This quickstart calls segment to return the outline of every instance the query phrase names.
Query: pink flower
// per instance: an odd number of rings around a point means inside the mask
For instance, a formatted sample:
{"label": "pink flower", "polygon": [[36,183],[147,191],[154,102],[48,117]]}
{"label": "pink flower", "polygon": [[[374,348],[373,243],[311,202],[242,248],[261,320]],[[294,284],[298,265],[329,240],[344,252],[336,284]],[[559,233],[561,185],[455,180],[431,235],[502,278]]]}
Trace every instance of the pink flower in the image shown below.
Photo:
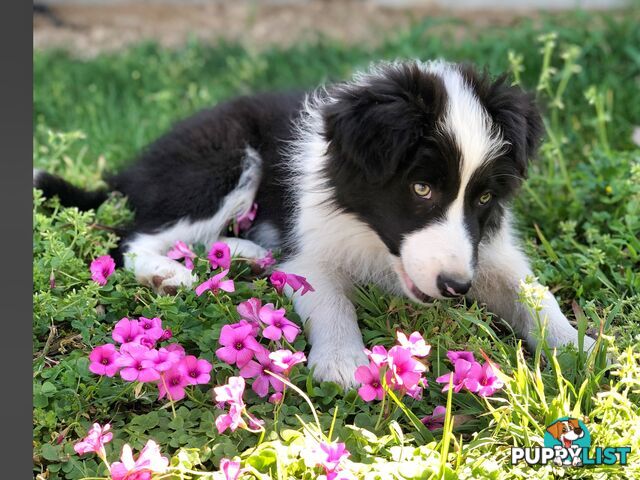
{"label": "pink flower", "polygon": [[446,408],[443,406],[436,406],[433,411],[432,415],[427,415],[421,419],[422,423],[430,430],[435,430],[443,427],[446,413]]}
{"label": "pink flower", "polygon": [[384,396],[384,390],[380,381],[380,367],[373,362],[370,362],[370,364],[365,366],[360,366],[356,369],[355,376],[356,381],[360,382],[362,385],[358,390],[358,394],[364,401],[368,402],[374,400],[381,400]]}
{"label": "pink flower", "polygon": [[74,449],[79,456],[88,453],[96,453],[100,458],[104,459],[106,456],[104,445],[112,440],[113,435],[110,431],[110,424],[107,423],[103,428],[98,423],[94,423],[92,427],[85,438],[75,444]]}
{"label": "pink flower", "polygon": [[495,374],[494,369],[490,363],[486,362],[482,367],[482,375],[478,378],[479,387],[476,393],[480,396],[485,397],[493,395],[496,391],[500,389],[504,386],[504,382]]}
{"label": "pink flower", "polygon": [[273,376],[264,371],[267,370],[276,373],[281,373],[283,369],[276,365],[269,357],[269,351],[265,348],[255,352],[255,357],[257,361],[251,360],[239,371],[240,375],[245,378],[255,378],[252,384],[252,389],[258,396],[263,397],[267,396],[269,389],[270,384],[276,392],[281,392],[285,385],[279,380]]}
{"label": "pink flower", "polygon": [[115,263],[112,257],[108,255],[104,255],[97,258],[91,262],[90,266],[91,278],[97,283],[102,286],[106,285],[107,281],[107,278],[113,274],[115,269]]}
{"label": "pink flower", "polygon": [[282,335],[290,343],[294,341],[300,330],[298,326],[284,317],[285,312],[285,308],[275,310],[273,304],[267,304],[260,309],[259,314],[260,320],[268,326],[263,331],[263,337],[276,341],[281,339]]}
{"label": "pink flower", "polygon": [[229,269],[231,262],[231,255],[229,246],[223,242],[214,243],[209,252],[207,257],[211,265],[212,269],[216,269],[221,267],[223,269]]}
{"label": "pink flower", "polygon": [[257,298],[253,297],[246,301],[240,303],[236,308],[237,311],[241,317],[249,323],[259,328],[260,317],[259,314],[261,307],[261,300]]}
{"label": "pink flower", "polygon": [[196,254],[192,251],[189,248],[184,242],[180,241],[176,241],[175,245],[172,249],[167,252],[168,257],[174,260],[179,260],[184,258],[185,262],[185,267],[190,270],[193,270],[194,266],[193,259],[196,258]]}
{"label": "pink flower", "polygon": [[430,352],[431,347],[427,345],[421,334],[418,332],[413,332],[408,339],[403,332],[397,331],[397,337],[398,341],[401,346],[409,349],[412,355],[418,357],[423,357],[427,356]]}
{"label": "pink flower", "polygon": [[473,352],[467,351],[448,351],[447,356],[453,365],[459,359],[463,359],[471,363],[475,362],[475,360]]}
{"label": "pink flower", "polygon": [[159,373],[165,372],[169,370],[181,360],[184,356],[184,349],[182,353],[169,350],[169,345],[167,348],[153,349],[149,350],[145,355],[145,357],[142,361],[141,364],[143,368],[153,369]]}
{"label": "pink flower", "polygon": [[294,274],[290,274],[276,270],[271,275],[269,279],[274,288],[281,294],[286,284],[287,284],[296,292],[302,288],[301,296],[310,291],[315,291],[311,285],[307,281],[305,277]]}
{"label": "pink flower", "polygon": [[216,402],[222,409],[226,403],[229,408],[228,412],[217,417],[215,423],[219,433],[223,433],[226,429],[230,429],[233,433],[237,428],[247,426],[242,417],[245,407],[242,397],[245,389],[245,380],[241,377],[230,377],[227,384],[214,388]]}
{"label": "pink flower", "polygon": [[223,473],[225,477],[225,480],[237,480],[240,474],[241,469],[240,468],[240,461],[234,461],[224,458],[220,462],[220,469]]}
{"label": "pink flower", "polygon": [[234,325],[226,325],[222,328],[219,341],[222,347],[216,350],[216,356],[221,360],[231,365],[236,364],[240,368],[247,364],[253,357],[255,352],[263,348],[252,335],[252,326],[247,324],[244,325],[236,324]]}
{"label": "pink flower", "polygon": [[371,350],[365,349],[365,352],[369,358],[376,366],[381,367],[387,364],[388,357],[388,353],[385,347],[381,346],[374,346]]}
{"label": "pink flower", "polygon": [[308,292],[315,292],[314,288],[308,283],[305,277],[294,274],[287,274],[287,283],[293,290],[295,292],[302,289],[301,294],[302,296]]}
{"label": "pink flower", "polygon": [[112,338],[117,342],[122,344],[133,343],[139,343],[140,338],[144,335],[144,331],[140,326],[138,320],[130,320],[125,317],[116,323],[112,333]]}
{"label": "pink flower", "polygon": [[171,369],[166,372],[162,373],[162,378],[158,385],[159,394],[158,399],[161,399],[168,395],[169,399],[173,401],[177,401],[183,399],[186,394],[185,387],[189,385],[189,382],[184,372],[178,365],[174,365]]}
{"label": "pink flower", "polygon": [[287,274],[283,272],[279,271],[274,271],[269,278],[270,282],[278,293],[282,294],[283,290],[286,285],[287,281]]}
{"label": "pink flower", "polygon": [[89,370],[93,373],[99,375],[105,375],[108,377],[113,377],[119,371],[118,359],[120,355],[113,344],[106,344],[94,348],[89,356],[90,361]]}
{"label": "pink flower", "polygon": [[236,217],[233,227],[233,233],[237,236],[242,232],[249,230],[252,224],[256,217],[258,207],[257,203],[253,203],[250,209],[244,213]]}
{"label": "pink flower", "polygon": [[136,460],[134,460],[131,448],[127,443],[123,447],[121,457],[121,462],[114,462],[110,468],[110,472],[112,480],[150,480],[153,473],[165,473],[169,464],[169,460],[161,455],[159,447],[153,440],[148,440],[145,446]]}
{"label": "pink flower", "polygon": [[145,366],[144,361],[150,351],[148,348],[141,345],[131,344],[122,345],[121,351],[121,355],[118,359],[118,363],[121,368],[120,373],[121,377],[127,381],[152,382],[160,379],[160,374],[155,369]]}
{"label": "pink flower", "polygon": [[228,429],[229,429],[233,432],[239,427],[245,426],[245,423],[242,417],[242,413],[244,407],[236,404],[230,404],[228,413],[219,415],[216,419],[215,422],[219,435]]}
{"label": "pink flower", "polygon": [[165,341],[171,339],[173,335],[172,330],[169,328],[167,328],[163,330],[163,333],[159,340],[160,342]]}
{"label": "pink flower", "polygon": [[176,343],[171,343],[173,344],[170,344],[165,347],[167,351],[175,353],[178,357],[179,358],[183,358],[186,354],[184,349],[180,344]]}
{"label": "pink flower", "polygon": [[274,258],[271,250],[268,250],[265,256],[264,257],[259,259],[255,259],[254,262],[260,269],[265,270],[276,263],[276,261]]}
{"label": "pink flower", "polygon": [[245,387],[245,381],[243,377],[229,377],[226,385],[219,386],[214,388],[215,400],[220,404],[228,403],[229,404],[233,404],[244,405],[243,399],[242,399]]}
{"label": "pink flower", "polygon": [[414,388],[422,378],[422,373],[427,369],[424,365],[413,358],[410,350],[401,346],[393,346],[388,353],[388,363],[389,369],[387,373],[387,381],[390,386],[397,387],[403,387],[407,390]]}
{"label": "pink flower", "polygon": [[306,358],[303,352],[297,352],[293,353],[290,351],[285,349],[281,349],[276,351],[269,354],[269,358],[273,361],[273,365],[274,365],[281,369],[284,373],[288,373],[291,368],[295,365],[306,361]]}
{"label": "pink flower", "polygon": [[183,371],[188,383],[192,385],[209,383],[210,379],[210,375],[209,373],[212,369],[212,365],[207,360],[199,359],[191,355],[183,358],[180,362],[179,366]]}
{"label": "pink flower", "polygon": [[320,442],[318,446],[311,451],[311,460],[315,465],[322,466],[327,474],[339,471],[340,463],[350,456],[345,444],[336,442],[334,443]]}
{"label": "pink flower", "polygon": [[470,362],[462,358],[458,358],[455,362],[454,367],[454,372],[443,375],[437,378],[436,382],[445,384],[442,390],[444,392],[448,391],[450,378],[453,374],[453,382],[454,392],[458,393],[460,391],[464,388],[473,393],[477,392],[480,387],[479,380],[483,374],[482,368],[480,364],[476,362]]}
{"label": "pink flower", "polygon": [[143,331],[143,335],[155,341],[160,340],[163,335],[164,331],[162,327],[162,322],[160,318],[155,317],[151,319],[143,317],[139,317],[138,324]]}
{"label": "pink flower", "polygon": [[282,392],[275,392],[269,397],[268,401],[273,404],[281,403],[283,396]]}
{"label": "pink flower", "polygon": [[235,286],[233,280],[229,279],[223,280],[226,275],[228,274],[229,270],[223,270],[223,271],[215,275],[198,286],[195,290],[196,294],[200,297],[205,291],[209,290],[216,294],[219,290],[223,290],[227,292],[235,292]]}

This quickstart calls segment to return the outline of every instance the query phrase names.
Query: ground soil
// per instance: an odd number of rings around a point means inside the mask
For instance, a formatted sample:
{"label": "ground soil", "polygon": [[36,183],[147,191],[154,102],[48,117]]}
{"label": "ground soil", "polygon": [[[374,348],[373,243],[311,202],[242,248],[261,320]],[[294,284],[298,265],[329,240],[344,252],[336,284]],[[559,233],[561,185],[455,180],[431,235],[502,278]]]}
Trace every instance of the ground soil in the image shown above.
{"label": "ground soil", "polygon": [[320,36],[349,43],[364,43],[375,46],[385,35],[409,26],[411,22],[425,17],[449,15],[468,21],[459,34],[467,34],[469,28],[479,29],[492,25],[514,25],[524,16],[538,16],[534,13],[486,11],[449,12],[429,6],[400,8],[387,7],[360,0],[310,0],[303,3],[292,3],[216,2],[200,4],[152,3],[124,3],[93,5],[78,5],[64,4],[44,7],[38,4],[34,9],[34,49],[64,48],[84,57],[90,57],[104,51],[113,51],[143,40],[153,39],[165,46],[174,47],[181,45],[191,36],[211,42],[221,39],[239,41],[252,48],[261,48],[272,45],[285,46],[303,40],[314,40]]}

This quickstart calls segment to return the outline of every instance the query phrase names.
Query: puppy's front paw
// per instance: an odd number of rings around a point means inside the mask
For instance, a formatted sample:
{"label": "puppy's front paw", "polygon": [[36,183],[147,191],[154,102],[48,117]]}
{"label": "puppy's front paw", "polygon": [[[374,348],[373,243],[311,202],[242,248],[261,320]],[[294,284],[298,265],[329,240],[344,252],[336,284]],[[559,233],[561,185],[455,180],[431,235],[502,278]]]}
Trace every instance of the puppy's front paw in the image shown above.
{"label": "puppy's front paw", "polygon": [[188,288],[192,286],[196,280],[196,276],[191,271],[181,264],[171,259],[162,259],[154,268],[150,269],[149,273],[143,276],[139,276],[138,279],[141,283],[150,287],[158,294],[163,295],[175,295],[179,286],[183,286]]}
{"label": "puppy's front paw", "polygon": [[334,382],[342,386],[343,388],[348,389],[359,386],[355,379],[355,372],[358,366],[365,365],[369,362],[364,352],[364,347],[348,346],[344,345],[340,346],[334,344],[330,345],[325,345],[317,344],[313,346],[309,354],[308,363],[309,367],[313,369],[313,375],[316,380]]}

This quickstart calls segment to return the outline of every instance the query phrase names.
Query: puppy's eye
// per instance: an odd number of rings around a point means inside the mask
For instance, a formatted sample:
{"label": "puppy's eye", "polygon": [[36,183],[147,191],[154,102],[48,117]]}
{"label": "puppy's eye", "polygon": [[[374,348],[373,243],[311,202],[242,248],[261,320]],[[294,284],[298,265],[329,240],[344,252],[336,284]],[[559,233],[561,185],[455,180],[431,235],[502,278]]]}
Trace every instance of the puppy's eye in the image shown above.
{"label": "puppy's eye", "polygon": [[482,194],[479,199],[479,204],[482,205],[487,205],[492,199],[492,195],[490,192],[486,192]]}
{"label": "puppy's eye", "polygon": [[426,199],[430,199],[432,195],[432,191],[431,187],[427,184],[418,182],[413,184],[413,190],[415,194],[422,198]]}

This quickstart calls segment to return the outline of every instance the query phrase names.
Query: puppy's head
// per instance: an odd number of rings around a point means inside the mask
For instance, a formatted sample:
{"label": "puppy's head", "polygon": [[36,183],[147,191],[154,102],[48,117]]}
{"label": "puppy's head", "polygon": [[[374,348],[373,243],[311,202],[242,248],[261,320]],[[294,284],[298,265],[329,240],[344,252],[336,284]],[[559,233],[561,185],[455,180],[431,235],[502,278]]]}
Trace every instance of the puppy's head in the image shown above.
{"label": "puppy's head", "polygon": [[374,230],[387,247],[406,293],[415,300],[460,296],[468,291],[474,278],[479,242],[487,232],[499,226],[504,207],[526,175],[528,158],[535,154],[542,132],[541,118],[531,96],[501,78],[493,81],[485,74],[478,74],[471,67],[438,62],[430,63],[407,62],[380,65],[351,82],[329,89],[329,100],[323,107],[324,135],[328,145],[326,174],[339,208],[354,214]]}
{"label": "puppy's head", "polygon": [[577,419],[568,419],[568,420],[556,422],[548,427],[547,430],[554,438],[562,442],[565,446],[569,446],[573,441],[585,435]]}

